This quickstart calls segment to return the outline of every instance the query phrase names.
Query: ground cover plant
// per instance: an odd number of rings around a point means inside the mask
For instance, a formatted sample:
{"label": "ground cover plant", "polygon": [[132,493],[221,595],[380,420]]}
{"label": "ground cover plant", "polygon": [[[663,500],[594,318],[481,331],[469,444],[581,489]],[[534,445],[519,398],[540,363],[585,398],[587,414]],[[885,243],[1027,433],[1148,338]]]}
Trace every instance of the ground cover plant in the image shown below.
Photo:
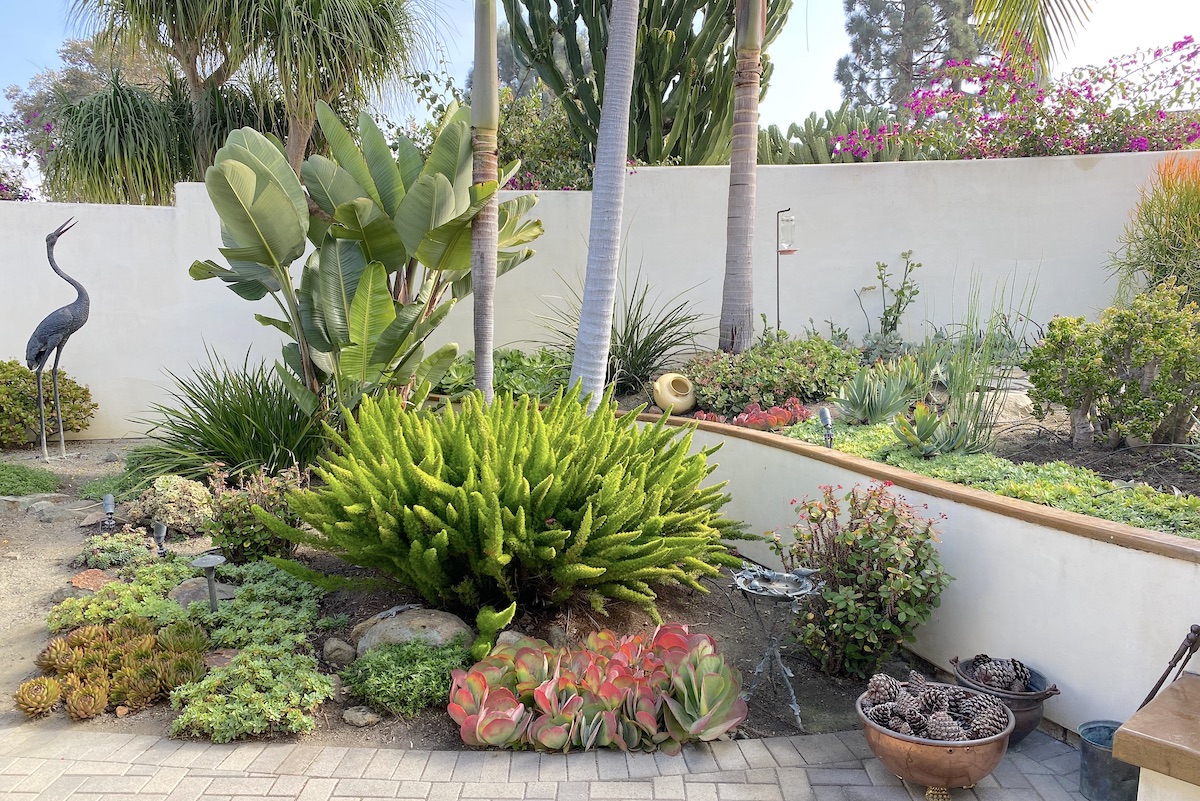
{"label": "ground cover plant", "polygon": [[54,474],[44,469],[24,465],[0,463],[0,496],[21,496],[42,493],[54,492],[59,486],[59,480]]}
{"label": "ground cover plant", "polygon": [[348,420],[344,434],[333,434],[333,449],[315,472],[322,484],[290,496],[289,505],[314,531],[292,529],[263,513],[277,533],[327,552],[351,564],[373,568],[437,606],[473,610],[490,603],[501,609],[516,601],[522,608],[561,604],[580,594],[601,610],[608,599],[632,602],[656,617],[654,585],[677,582],[700,590],[699,577],[716,574],[719,565],[740,565],[720,541],[738,532],[737,525],[719,514],[727,499],[718,486],[700,486],[712,470],[709,448],[689,456],[690,432],[679,436],[661,423],[639,429],[633,415],[617,416],[610,396],[589,416],[575,389],[540,409],[532,398],[503,398],[488,406],[478,394],[463,396],[462,411],[424,412],[395,395],[363,400],[357,421]]}
{"label": "ground cover plant", "polygon": [[448,709],[467,745],[519,748],[565,752],[613,746],[626,751],[662,750],[676,755],[686,741],[720,739],[744,720],[748,709],[740,695],[741,675],[717,653],[715,641],[707,634],[691,634],[682,624],[667,624],[655,630],[620,637],[608,629],[591,633],[578,648],[557,649],[540,640],[526,638],[495,647],[487,657],[467,670],[455,670]]}
{"label": "ground cover plant", "polygon": [[[1089,469],[1061,462],[1043,464],[1017,463],[989,453],[954,453],[925,458],[899,443],[889,425],[849,427],[837,422],[833,447],[844,452],[892,465],[917,473],[1015,498],[1133,526],[1194,538],[1200,535],[1200,497],[1159,491],[1145,483],[1109,480]],[[788,435],[815,444],[823,444],[823,429],[809,421],[789,429]]]}
{"label": "ground cover plant", "polygon": [[388,643],[373,648],[339,673],[349,693],[377,711],[400,716],[411,716],[431,706],[445,705],[448,699],[452,673],[466,667],[472,659],[463,642],[434,647],[420,638],[406,643]]}
{"label": "ground cover plant", "polygon": [[864,488],[857,485],[842,497],[840,487],[824,486],[820,498],[804,498],[797,503],[798,522],[793,525],[793,541],[785,544],[777,534],[771,544],[788,570],[801,567],[815,570],[822,585],[820,593],[805,598],[806,610],[799,622],[799,641],[829,675],[847,675],[864,678],[876,671],[901,643],[912,640],[915,629],[928,619],[952,578],[943,570],[936,549],[935,520],[924,517],[885,483],[874,483]]}
{"label": "ground cover plant", "polygon": [[137,566],[149,563],[155,558],[150,546],[148,532],[142,528],[125,525],[120,531],[104,532],[87,537],[84,542],[84,549],[72,563],[76,566],[105,570],[115,567]]}
{"label": "ground cover plant", "polygon": [[79,598],[68,598],[53,607],[48,616],[47,626],[52,633],[62,632],[84,624],[106,624],[128,615],[149,619],[155,626],[162,626],[185,618],[186,612],[178,604],[166,598],[166,594],[184,580],[198,575],[198,571],[190,566],[188,559],[178,556],[170,556],[131,569],[124,573],[128,580],[108,582],[92,595]]}
{"label": "ground cover plant", "polygon": [[[498,349],[493,352],[494,386],[495,392],[514,395],[526,395],[548,400],[567,385],[570,371],[570,360],[558,351],[546,348],[542,348],[531,354],[513,349]],[[457,357],[441,379],[434,387],[435,392],[452,396],[456,396],[475,389],[474,372],[475,355],[473,351]]]}
{"label": "ground cover plant", "polygon": [[[24,448],[37,438],[38,416],[36,381],[35,373],[15,360],[0,361],[0,448]],[[85,430],[98,405],[92,401],[89,388],[80,384],[60,370],[58,374],[60,403],[64,430],[77,432]],[[44,383],[48,412],[45,416],[47,436],[54,433],[53,399],[48,373]]]}

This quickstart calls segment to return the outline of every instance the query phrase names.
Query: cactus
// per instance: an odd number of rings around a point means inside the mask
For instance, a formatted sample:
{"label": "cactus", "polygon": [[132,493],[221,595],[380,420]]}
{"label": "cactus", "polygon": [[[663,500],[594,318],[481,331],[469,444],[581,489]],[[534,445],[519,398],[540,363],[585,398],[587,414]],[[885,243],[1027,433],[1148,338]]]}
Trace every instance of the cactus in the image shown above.
{"label": "cactus", "polygon": [[[673,3],[651,0],[640,5],[638,29],[638,50],[630,115],[630,156],[646,163],[716,164],[728,162],[731,145],[734,68],[734,0],[706,3],[701,0]],[[515,53],[522,65],[534,67],[542,81],[557,95],[571,123],[590,150],[595,148],[598,132],[611,1],[594,3],[560,0],[552,6],[547,0],[503,0]],[[781,31],[793,0],[769,0],[763,52]],[[765,62],[760,91],[765,95],[771,70]],[[563,31],[575,33],[582,24],[587,36],[562,36]]]}
{"label": "cactus", "polygon": [[58,681],[49,677],[39,677],[22,683],[14,695],[17,708],[30,717],[39,717],[52,711],[59,701],[61,696],[61,687]]}
{"label": "cactus", "polygon": [[[794,123],[789,126],[786,138],[778,127],[773,125],[759,132],[758,163],[765,165],[910,161],[926,158],[926,154],[917,148],[912,137],[905,135],[886,109],[853,107],[847,101],[836,111],[826,111],[822,118],[814,112],[800,125]],[[886,135],[880,136],[881,129]]]}

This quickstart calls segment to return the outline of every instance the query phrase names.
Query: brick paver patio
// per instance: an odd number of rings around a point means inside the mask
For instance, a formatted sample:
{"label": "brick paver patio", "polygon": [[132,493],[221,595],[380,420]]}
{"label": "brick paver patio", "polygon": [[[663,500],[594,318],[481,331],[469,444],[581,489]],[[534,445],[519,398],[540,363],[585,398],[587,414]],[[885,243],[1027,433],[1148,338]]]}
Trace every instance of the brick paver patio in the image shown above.
{"label": "brick paver patio", "polygon": [[[568,755],[481,751],[455,752],[256,743],[220,745],[150,736],[91,732],[49,722],[0,727],[0,797],[8,801],[247,801],[252,798],[274,801],[356,801],[360,799],[542,799],[562,801],[661,799],[681,801],[923,801],[925,788],[902,783],[873,758],[859,732],[720,742],[687,747],[682,757],[603,751]],[[1037,731],[1009,753],[996,771],[971,790],[953,790],[953,801],[1085,801],[1078,791],[1079,752]]]}

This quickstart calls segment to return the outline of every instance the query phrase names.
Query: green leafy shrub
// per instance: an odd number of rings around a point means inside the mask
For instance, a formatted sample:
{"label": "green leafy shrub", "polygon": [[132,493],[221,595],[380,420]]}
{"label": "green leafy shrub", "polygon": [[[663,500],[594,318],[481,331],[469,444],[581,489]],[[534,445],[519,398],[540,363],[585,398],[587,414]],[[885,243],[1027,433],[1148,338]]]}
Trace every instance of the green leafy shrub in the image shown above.
{"label": "green leafy shrub", "polygon": [[118,532],[97,534],[86,538],[83,551],[73,560],[73,565],[104,570],[115,567],[143,565],[154,560],[154,555],[149,544],[146,530],[126,525]]}
{"label": "green leafy shrub", "polygon": [[[639,270],[630,286],[624,278],[620,283],[614,310],[606,382],[615,385],[617,394],[637,392],[654,375],[663,372],[697,350],[696,339],[704,333],[703,324],[705,316],[692,312],[692,305],[683,298],[687,290],[664,300],[650,295],[650,284],[643,281]],[[572,363],[582,307],[581,291],[569,286],[560,304],[550,304],[548,314],[541,317],[549,336],[550,347],[559,352],[561,361]]]}
{"label": "green leafy shrub", "polygon": [[242,475],[233,487],[229,486],[225,472],[216,470],[210,480],[212,495],[212,518],[204,522],[203,530],[210,535],[214,546],[220,547],[227,560],[234,563],[253,562],[268,556],[289,556],[295,551],[295,544],[277,536],[258,520],[253,510],[256,505],[291,526],[297,526],[302,521],[288,510],[287,494],[299,490],[303,482],[298,470],[293,468],[272,477],[259,471]]}
{"label": "green leafy shrub", "polygon": [[[566,387],[570,371],[570,361],[557,351],[543,348],[530,355],[518,350],[500,349],[493,352],[494,382],[495,392],[516,395],[527,395],[543,399],[550,399],[561,389]],[[474,377],[475,355],[473,351],[457,357],[439,383],[435,386],[434,391],[453,396],[473,390],[475,386]]]}
{"label": "green leafy shrub", "polygon": [[[844,452],[892,465],[920,474],[1002,495],[1129,525],[1192,538],[1200,538],[1200,497],[1158,491],[1147,484],[1111,481],[1090,470],[1059,462],[1046,464],[1018,463],[990,454],[948,453],[929,460],[898,444],[890,426],[849,427],[836,423],[834,447]],[[810,422],[790,428],[789,435],[814,444],[822,444],[822,430]]]}
{"label": "green leafy shrub", "polygon": [[183,619],[187,613],[177,604],[166,598],[166,594],[181,582],[196,575],[198,571],[190,566],[189,560],[182,557],[168,557],[133,569],[128,581],[109,582],[92,595],[81,598],[68,598],[52,608],[48,616],[47,626],[52,633],[87,624],[104,624],[125,616],[145,617],[160,626]]}
{"label": "green leafy shrub", "polygon": [[170,393],[172,403],[151,405],[158,421],[142,421],[153,425],[149,433],[153,443],[138,449],[137,462],[141,474],[152,476],[175,474],[194,480],[203,480],[217,464],[233,477],[260,469],[272,476],[292,466],[307,467],[323,451],[325,444],[318,417],[304,412],[277,374],[261,365],[250,367],[248,355],[240,368],[229,365],[210,352],[208,365],[197,365],[190,376],[183,377],[169,373],[176,386]]}
{"label": "green leafy shrub", "polygon": [[54,474],[45,469],[16,464],[0,463],[0,496],[20,496],[52,492],[58,488],[59,480]]}
{"label": "green leafy shrub", "polygon": [[1194,345],[1200,335],[1200,308],[1193,302],[1183,302],[1186,290],[1169,277],[1160,284],[1133,298],[1128,307],[1109,307],[1097,323],[1088,323],[1079,318],[1056,318],[1048,324],[1045,338],[1032,349],[1024,365],[1029,372],[1036,414],[1044,414],[1048,404],[1061,404],[1070,411],[1073,441],[1078,447],[1091,444],[1096,422],[1116,445],[1127,436],[1155,443],[1185,443],[1194,425],[1194,415],[1200,404],[1200,353]]}
{"label": "green leafy shrub", "polygon": [[312,656],[294,653],[281,646],[258,643],[244,648],[225,666],[212,669],[199,681],[179,687],[170,696],[172,708],[181,711],[169,727],[171,736],[195,736],[208,738],[216,744],[253,736],[310,732],[316,724],[312,714],[321,703],[333,695],[330,679],[318,673],[316,660]]}
{"label": "green leafy shrub", "polygon": [[1119,277],[1126,298],[1139,286],[1153,288],[1170,279],[1188,288],[1184,296],[1187,301],[1200,302],[1200,160],[1193,155],[1173,154],[1159,162],[1149,185],[1141,190],[1141,196],[1120,239],[1122,247],[1112,256],[1112,267]]}
{"label": "green leafy shrub", "polygon": [[721,739],[744,720],[748,709],[740,694],[740,673],[716,653],[715,642],[708,634],[690,634],[682,624],[668,624],[654,631],[619,637],[608,629],[589,634],[582,646],[559,651],[541,640],[523,638],[514,643],[495,647],[488,656],[467,671],[455,670],[448,712],[459,726],[462,740],[471,746],[522,747],[561,752],[607,747],[630,751],[650,751],[658,748],[677,755],[686,741]]}
{"label": "green leafy shrub", "polygon": [[831,486],[823,486],[821,499],[804,498],[798,505],[799,522],[793,525],[794,542],[784,545],[776,535],[774,546],[788,569],[800,566],[816,569],[822,592],[808,597],[806,612],[800,622],[800,641],[827,674],[864,678],[877,670],[902,642],[911,641],[913,633],[940,603],[940,595],[953,579],[943,571],[935,546],[934,520],[924,518],[902,498],[891,493],[888,482],[853,488],[840,500]]}
{"label": "green leafy shrub", "polygon": [[375,710],[402,716],[413,716],[428,707],[446,703],[449,696],[452,671],[464,668],[471,659],[462,642],[436,647],[421,640],[398,644],[386,644],[372,649],[339,673],[351,695],[361,699]]}
{"label": "green leafy shrub", "polygon": [[819,337],[795,340],[780,332],[739,354],[716,352],[695,357],[682,371],[694,382],[699,407],[716,413],[733,416],[753,402],[764,408],[781,404],[794,395],[802,404],[824,400],[859,369],[857,357]]}
{"label": "green leafy shrub", "polygon": [[319,616],[319,603],[323,590],[290,575],[265,560],[241,565],[223,565],[216,573],[222,581],[237,585],[234,598],[219,604],[217,613],[211,612],[206,604],[195,604],[189,609],[192,619],[204,625],[210,632],[214,648],[243,648],[258,643],[269,643],[295,650],[308,648],[307,636],[313,629]]}
{"label": "green leafy shrub", "polygon": [[190,480],[177,475],[164,475],[157,478],[129,506],[126,513],[128,519],[137,523],[162,522],[169,529],[190,537],[198,536],[213,513],[213,501],[211,493],[202,483]]}
{"label": "green leafy shrub", "polygon": [[[39,438],[37,433],[38,417],[36,379],[35,373],[15,360],[0,362],[0,448],[22,448]],[[64,430],[77,432],[85,430],[98,406],[91,398],[90,390],[59,370],[58,375],[60,401]],[[56,433],[52,391],[49,372],[45,372],[44,383],[46,436]]]}
{"label": "green leafy shrub", "polygon": [[676,581],[698,589],[698,577],[717,574],[717,565],[739,565],[720,541],[738,528],[718,513],[728,499],[717,486],[699,486],[715,466],[709,464],[710,448],[688,456],[691,438],[659,424],[640,429],[631,415],[617,417],[611,395],[589,416],[575,389],[540,410],[532,398],[501,398],[489,406],[476,394],[464,396],[461,414],[449,409],[437,415],[411,409],[397,396],[364,401],[357,421],[348,420],[345,434],[333,436],[334,450],[315,471],[323,484],[289,497],[291,507],[315,532],[287,528],[265,513],[259,515],[280,534],[330,553],[352,564],[372,568],[421,594],[429,603],[478,609],[484,603],[558,604],[584,592],[599,610],[607,599],[633,602],[656,616],[654,585]]}

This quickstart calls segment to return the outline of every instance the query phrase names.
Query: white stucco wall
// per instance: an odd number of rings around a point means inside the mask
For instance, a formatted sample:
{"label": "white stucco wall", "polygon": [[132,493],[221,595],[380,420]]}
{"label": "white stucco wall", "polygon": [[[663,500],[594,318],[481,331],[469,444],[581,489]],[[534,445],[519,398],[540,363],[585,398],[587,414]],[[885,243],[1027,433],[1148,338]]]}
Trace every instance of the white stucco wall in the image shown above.
{"label": "white stucco wall", "polygon": [[[945,570],[955,578],[928,622],[918,629],[914,652],[948,671],[950,659],[984,653],[1023,660],[1048,677],[1062,692],[1045,703],[1046,718],[1072,730],[1085,720],[1129,718],[1155,682],[1197,615],[1197,591],[1200,586],[1200,542],[1135,529],[1050,510],[1088,525],[1115,531],[1117,543],[1090,538],[1050,525],[1003,516],[968,500],[955,500],[919,490],[921,486],[940,486],[962,496],[992,496],[938,482],[886,467],[896,491],[914,505],[927,504],[929,517],[944,514],[938,548]],[[729,482],[726,489],[733,497],[726,514],[746,521],[752,533],[779,530],[785,539],[795,518],[790,499],[818,495],[820,485],[866,485],[882,466],[839,454],[836,465],[730,435],[696,431],[694,446],[724,445],[712,458],[720,464],[712,478]],[[1193,552],[1193,559],[1174,558],[1128,546],[1125,531],[1137,538],[1166,541]],[[737,546],[747,555],[768,564],[777,564],[765,547]],[[1004,498],[1001,502],[1043,512],[1046,508]]]}
{"label": "white stucco wall", "polygon": [[[1105,264],[1144,183],[1163,153],[989,161],[763,167],[758,174],[755,299],[757,309],[775,320],[775,211],[789,206],[797,218],[797,253],[781,257],[782,327],[798,334],[812,317],[821,327],[827,318],[859,335],[867,328],[852,291],[875,282],[875,262],[885,261],[898,271],[901,251],[911,249],[923,266],[914,276],[922,292],[906,316],[905,334],[919,338],[924,320],[944,325],[962,315],[971,274],[984,276],[983,300],[988,301],[995,283],[1014,279],[1019,287],[1035,275],[1038,289],[1032,317],[1042,323],[1053,314],[1091,314],[1109,303],[1112,292]],[[23,358],[25,340],[43,315],[74,298],[71,289],[48,270],[43,237],[71,215],[81,222],[59,242],[58,262],[92,293],[93,318],[66,348],[62,367],[90,386],[100,408],[87,437],[117,437],[140,428],[127,420],[145,415],[150,402],[164,401],[165,370],[179,372],[204,359],[205,343],[227,359],[241,359],[248,348],[273,361],[279,338],[253,321],[249,306],[214,280],[197,285],[186,272],[195,258],[217,258],[218,226],[202,184],[180,185],[176,208],[0,203],[0,234],[7,246],[0,268],[0,358]],[[717,325],[724,267],[727,168],[640,168],[627,177],[624,250],[631,275],[638,270],[666,297],[691,287],[686,297]],[[562,294],[562,278],[581,286],[586,254],[590,193],[546,192],[535,210],[547,229],[535,258],[498,282],[496,343],[529,347],[541,334],[542,296]],[[452,312],[436,339],[471,348],[471,303],[467,300]],[[881,309],[878,291],[863,296],[874,325]]]}

